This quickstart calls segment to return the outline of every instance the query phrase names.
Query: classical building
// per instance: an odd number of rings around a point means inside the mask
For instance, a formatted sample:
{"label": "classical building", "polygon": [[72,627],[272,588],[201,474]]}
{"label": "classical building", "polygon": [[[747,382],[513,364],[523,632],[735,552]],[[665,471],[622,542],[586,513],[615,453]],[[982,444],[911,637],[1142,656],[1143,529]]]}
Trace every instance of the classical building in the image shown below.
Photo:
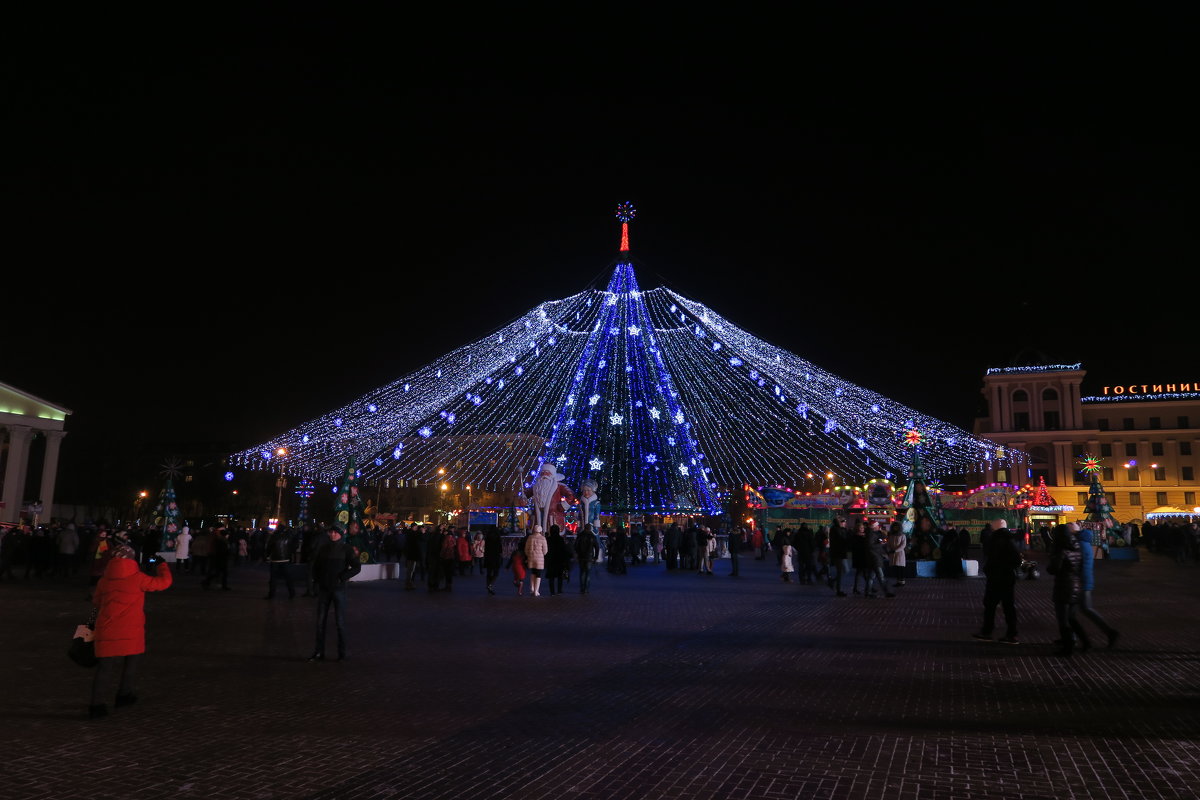
{"label": "classical building", "polygon": [[[28,518],[41,514],[43,519],[53,506],[61,440],[65,436],[64,423],[70,410],[0,382],[0,432],[3,436],[2,488],[0,492],[0,523],[12,523],[20,520],[26,507],[33,506],[32,513],[23,514]],[[26,494],[32,455],[36,448],[45,448],[39,453],[42,465],[40,483],[29,488],[34,494]]]}
{"label": "classical building", "polygon": [[1079,460],[1084,454],[1101,458],[1101,481],[1118,522],[1140,522],[1155,515],[1194,514],[1198,504],[1197,456],[1200,452],[1200,381],[1165,380],[1151,384],[1101,383],[1088,378],[1081,364],[995,368],[987,371],[982,387],[987,409],[975,422],[974,433],[1028,454],[1029,464],[1019,468],[1022,474],[1011,474],[1011,469],[999,465],[985,474],[985,481],[1037,487],[1042,478],[1060,508],[1042,512],[1041,519],[1060,522],[1083,519],[1090,477],[1080,472]]}

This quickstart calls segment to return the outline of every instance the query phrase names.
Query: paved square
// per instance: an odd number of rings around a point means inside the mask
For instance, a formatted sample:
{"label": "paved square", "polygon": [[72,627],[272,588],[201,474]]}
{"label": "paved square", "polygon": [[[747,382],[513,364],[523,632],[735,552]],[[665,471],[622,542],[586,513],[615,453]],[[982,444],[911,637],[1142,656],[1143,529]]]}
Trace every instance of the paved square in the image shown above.
{"label": "paved square", "polygon": [[492,598],[478,575],[455,579],[453,592],[404,591],[402,581],[357,582],[349,590],[349,660],[307,664],[313,646],[314,600],[265,599],[266,567],[236,567],[229,592],[202,590],[195,576],[180,576],[171,590],[147,596],[148,643],[136,704],[92,722],[85,717],[92,674],[65,658],[70,633],[87,612],[85,578],[1,582],[0,799],[83,798],[548,798],[870,798],[1195,798],[1200,795],[1200,566],[1145,553],[1139,562],[1097,561],[1096,607],[1123,635],[1116,650],[1099,647],[1068,660],[1054,656],[1050,577],[1017,584],[1022,645],[976,642],[983,578],[909,580],[894,599],[836,598],[826,585],[783,584],[772,562],[741,558],[741,577],[729,577],[729,560],[718,561],[713,577],[646,564],[615,576],[598,567],[591,595],[581,596],[573,579],[562,596],[516,597],[505,572]]}

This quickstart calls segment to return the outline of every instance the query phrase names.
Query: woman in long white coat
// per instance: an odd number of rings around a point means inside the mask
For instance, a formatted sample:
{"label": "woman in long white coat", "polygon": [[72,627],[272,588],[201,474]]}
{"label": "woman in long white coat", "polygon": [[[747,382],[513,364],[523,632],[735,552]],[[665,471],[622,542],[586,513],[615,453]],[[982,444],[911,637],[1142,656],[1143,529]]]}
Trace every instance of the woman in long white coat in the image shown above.
{"label": "woman in long white coat", "polygon": [[889,532],[888,549],[891,559],[896,587],[900,587],[905,585],[906,568],[907,564],[906,557],[907,539],[899,522],[893,523]]}

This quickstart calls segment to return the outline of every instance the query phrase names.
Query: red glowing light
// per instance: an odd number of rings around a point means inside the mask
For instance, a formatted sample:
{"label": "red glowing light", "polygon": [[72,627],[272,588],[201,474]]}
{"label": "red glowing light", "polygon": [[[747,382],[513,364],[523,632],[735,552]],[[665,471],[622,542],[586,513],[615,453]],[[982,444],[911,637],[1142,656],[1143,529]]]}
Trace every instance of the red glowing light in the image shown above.
{"label": "red glowing light", "polygon": [[620,249],[621,252],[628,252],[630,248],[629,245],[629,235],[628,222],[622,222],[622,231]]}

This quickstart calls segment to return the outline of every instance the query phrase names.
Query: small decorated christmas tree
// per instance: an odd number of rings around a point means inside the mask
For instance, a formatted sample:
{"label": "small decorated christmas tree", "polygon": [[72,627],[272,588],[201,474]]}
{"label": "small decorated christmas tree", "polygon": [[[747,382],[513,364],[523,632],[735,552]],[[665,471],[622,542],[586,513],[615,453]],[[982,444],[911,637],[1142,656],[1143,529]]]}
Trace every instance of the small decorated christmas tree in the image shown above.
{"label": "small decorated christmas tree", "polygon": [[1095,543],[1101,545],[1107,550],[1109,536],[1116,523],[1112,515],[1113,509],[1109,502],[1105,490],[1098,480],[1101,469],[1101,459],[1085,454],[1079,461],[1081,467],[1080,472],[1090,477],[1088,497],[1085,507],[1086,515],[1081,525],[1095,531]]}
{"label": "small decorated christmas tree", "polygon": [[368,539],[363,528],[363,501],[359,492],[354,456],[350,456],[334,509],[334,524],[342,532],[348,543],[354,550],[361,563],[371,563],[371,556]]}
{"label": "small decorated christmas tree", "polygon": [[[922,434],[915,429],[910,429],[904,435],[904,444],[912,450],[912,465],[910,469],[909,481],[901,507],[903,511],[902,531],[910,538],[927,536],[935,549],[940,546],[941,532],[945,527],[944,513],[940,504],[940,498],[936,501],[931,497],[919,453],[919,447],[923,438]],[[928,524],[921,524],[922,519],[928,520]]]}
{"label": "small decorated christmas tree", "polygon": [[160,528],[162,536],[160,546],[161,550],[173,550],[175,546],[175,539],[179,531],[179,510],[172,480],[168,476],[164,489],[161,491],[155,513],[154,525]]}

